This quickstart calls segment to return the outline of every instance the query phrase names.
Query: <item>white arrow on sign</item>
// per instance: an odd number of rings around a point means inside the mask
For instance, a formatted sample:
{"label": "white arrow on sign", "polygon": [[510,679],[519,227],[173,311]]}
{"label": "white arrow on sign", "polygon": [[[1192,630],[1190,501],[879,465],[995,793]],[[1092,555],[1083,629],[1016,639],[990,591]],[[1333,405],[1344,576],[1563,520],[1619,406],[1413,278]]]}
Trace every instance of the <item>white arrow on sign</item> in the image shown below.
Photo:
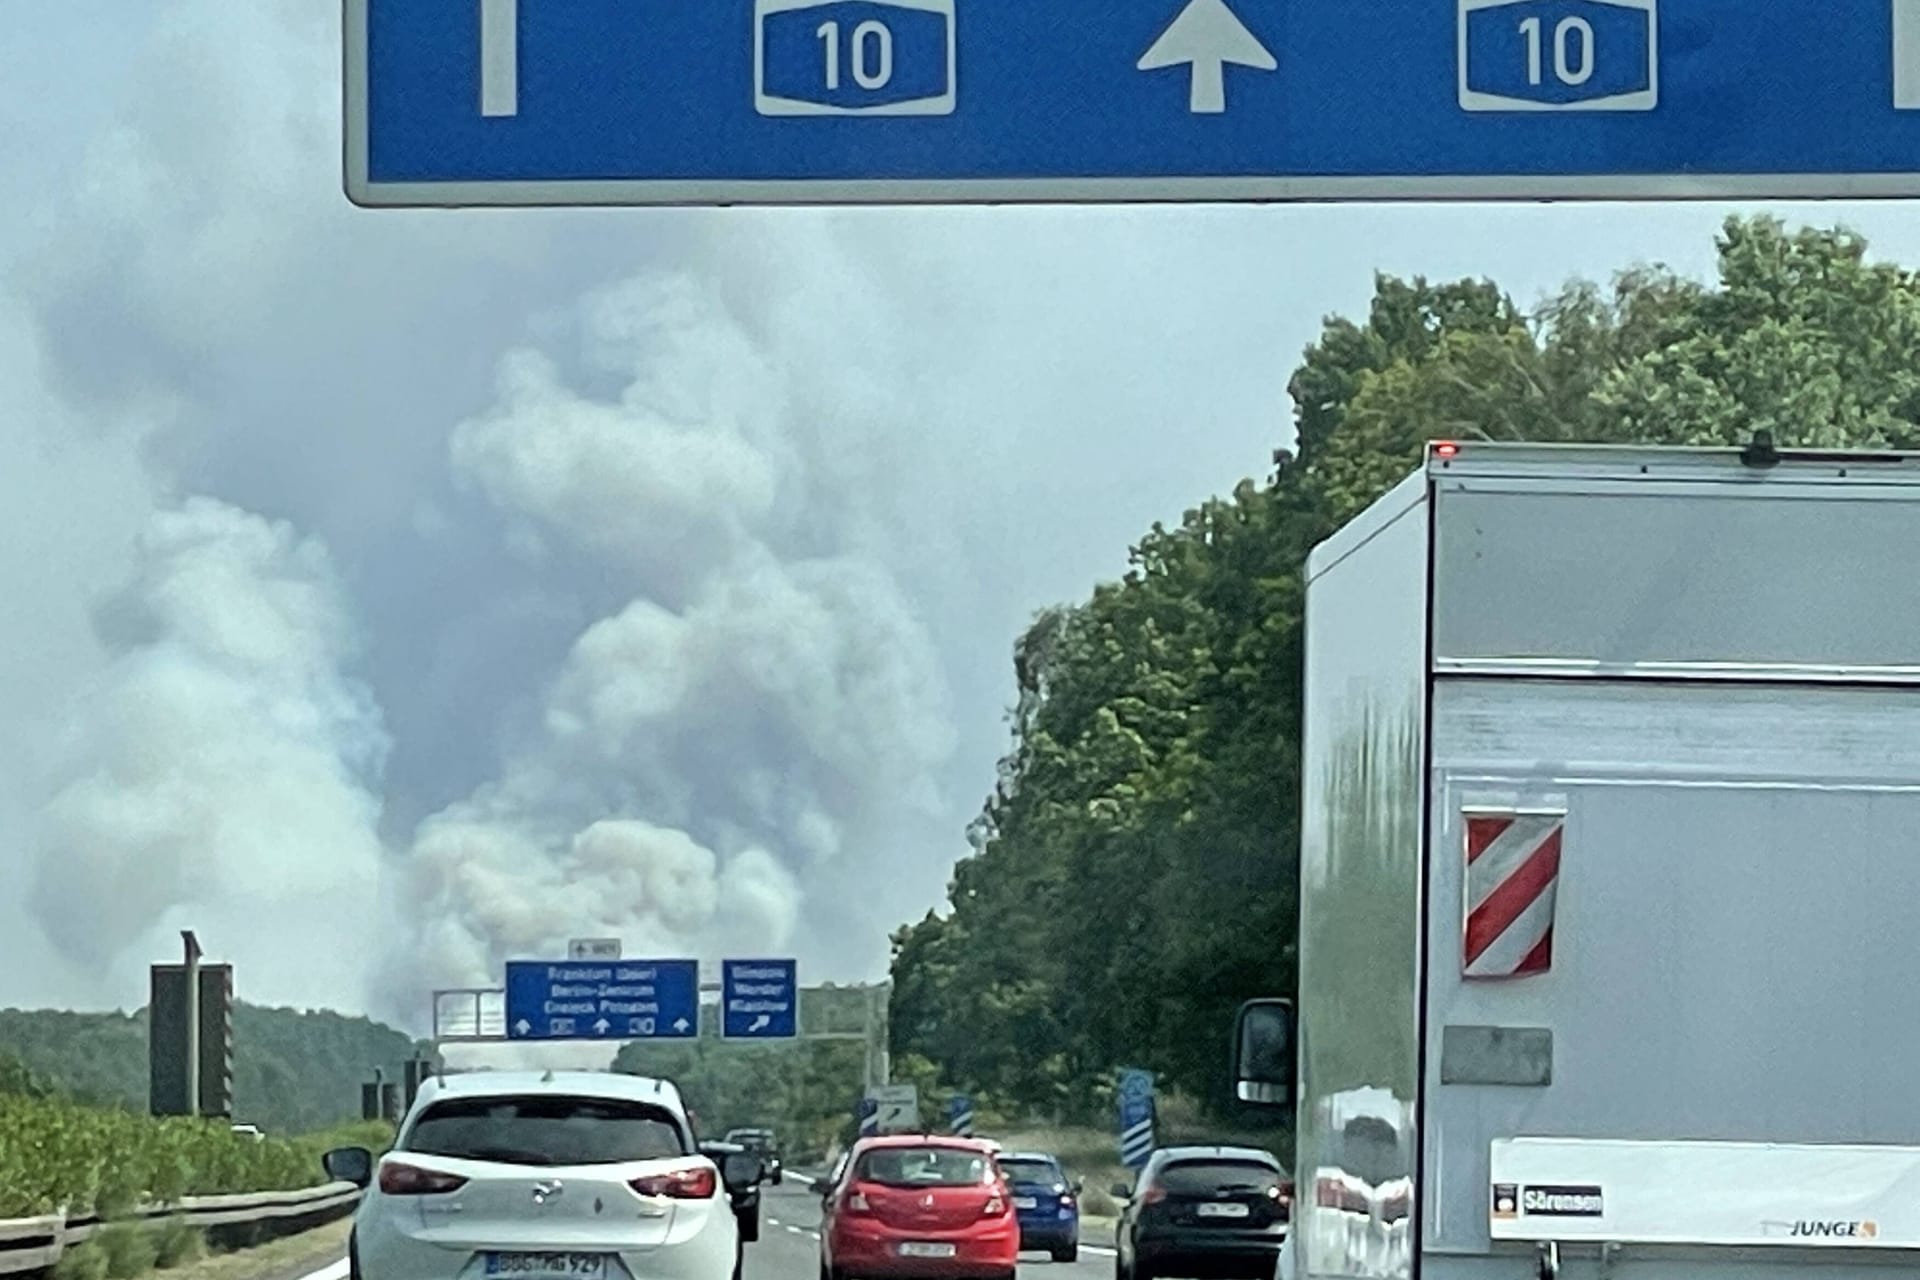
{"label": "white arrow on sign", "polygon": [[523,1018],[515,1024],[515,1030],[522,1036],[526,1035],[531,1029],[531,1025],[529,1021]]}
{"label": "white arrow on sign", "polygon": [[605,1035],[611,1024],[603,1016],[593,1024],[595,1031],[601,1035]]}
{"label": "white arrow on sign", "polygon": [[686,1018],[682,1017],[673,1024],[676,1031],[684,1034],[688,1029],[690,1024]]}
{"label": "white arrow on sign", "polygon": [[1220,114],[1226,110],[1224,68],[1227,63],[1269,71],[1277,70],[1277,60],[1223,0],[1189,0],[1183,10],[1136,64],[1141,72],[1181,65],[1191,66],[1190,114]]}
{"label": "white arrow on sign", "polygon": [[755,1018],[745,1030],[749,1033],[754,1032],[770,1025],[771,1019],[769,1014],[762,1013]]}

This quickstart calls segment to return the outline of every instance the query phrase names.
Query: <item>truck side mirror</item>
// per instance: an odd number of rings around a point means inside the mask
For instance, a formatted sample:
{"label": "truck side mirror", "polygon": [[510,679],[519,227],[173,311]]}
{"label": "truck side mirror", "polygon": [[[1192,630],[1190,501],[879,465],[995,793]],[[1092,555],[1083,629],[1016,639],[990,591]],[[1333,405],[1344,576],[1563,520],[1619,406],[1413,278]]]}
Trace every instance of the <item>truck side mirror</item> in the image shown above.
{"label": "truck side mirror", "polygon": [[1295,1021],[1293,1002],[1286,999],[1257,999],[1242,1004],[1236,1016],[1233,1045],[1233,1074],[1236,1098],[1243,1103],[1264,1107],[1284,1107],[1292,1105],[1296,1080]]}

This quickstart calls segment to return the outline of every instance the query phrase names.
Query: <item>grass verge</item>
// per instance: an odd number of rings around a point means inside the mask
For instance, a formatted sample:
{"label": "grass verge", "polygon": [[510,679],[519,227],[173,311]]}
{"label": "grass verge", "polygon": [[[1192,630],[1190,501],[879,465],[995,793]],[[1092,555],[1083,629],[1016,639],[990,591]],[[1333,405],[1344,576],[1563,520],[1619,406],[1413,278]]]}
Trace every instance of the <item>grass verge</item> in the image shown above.
{"label": "grass verge", "polygon": [[351,1219],[342,1219],[325,1226],[242,1250],[214,1253],[165,1272],[166,1280],[269,1280],[273,1278],[303,1276],[345,1255]]}

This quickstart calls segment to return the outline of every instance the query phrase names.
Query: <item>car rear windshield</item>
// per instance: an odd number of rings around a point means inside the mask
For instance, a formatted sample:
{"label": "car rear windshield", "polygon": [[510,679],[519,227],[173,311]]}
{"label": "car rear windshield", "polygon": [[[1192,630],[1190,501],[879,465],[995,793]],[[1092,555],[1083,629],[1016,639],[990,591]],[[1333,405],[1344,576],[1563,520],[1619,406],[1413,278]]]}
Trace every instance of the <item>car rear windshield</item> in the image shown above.
{"label": "car rear windshield", "polygon": [[1171,1194],[1208,1194],[1226,1190],[1241,1190],[1261,1193],[1279,1184],[1283,1175],[1274,1166],[1259,1162],[1227,1159],[1195,1159],[1169,1163],[1160,1172],[1157,1180]]}
{"label": "car rear windshield", "polygon": [[1059,1169],[1052,1161],[1002,1158],[998,1163],[1008,1180],[1031,1183],[1054,1184],[1064,1181]]}
{"label": "car rear windshield", "polygon": [[631,1101],[549,1095],[448,1100],[431,1106],[418,1120],[402,1148],[416,1153],[530,1166],[594,1165],[686,1155],[685,1139],[672,1114],[661,1108]]}
{"label": "car rear windshield", "polygon": [[855,1172],[856,1180],[898,1187],[962,1186],[981,1184],[990,1180],[992,1167],[987,1156],[982,1153],[950,1147],[928,1146],[883,1148],[864,1153]]}

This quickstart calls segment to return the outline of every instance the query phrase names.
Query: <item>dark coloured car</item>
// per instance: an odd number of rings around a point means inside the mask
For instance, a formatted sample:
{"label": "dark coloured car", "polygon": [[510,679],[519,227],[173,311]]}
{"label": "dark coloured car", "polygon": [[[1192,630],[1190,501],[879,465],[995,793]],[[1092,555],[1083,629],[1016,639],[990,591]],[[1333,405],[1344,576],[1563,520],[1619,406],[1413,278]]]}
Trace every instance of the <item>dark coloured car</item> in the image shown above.
{"label": "dark coloured car", "polygon": [[1079,1239],[1079,1182],[1070,1183],[1065,1172],[1053,1156],[1042,1153],[1001,1153],[996,1159],[1013,1193],[1013,1203],[1020,1228],[1021,1250],[1047,1251],[1056,1262],[1069,1262],[1077,1260]]}
{"label": "dark coloured car", "polygon": [[725,1141],[739,1145],[761,1156],[765,1167],[766,1180],[774,1185],[780,1185],[783,1181],[783,1164],[777,1140],[772,1130],[763,1128],[736,1128],[727,1132]]}
{"label": "dark coloured car", "polygon": [[1290,1223],[1293,1185],[1286,1171],[1272,1154],[1255,1148],[1212,1146],[1163,1148],[1152,1152],[1130,1195],[1124,1187],[1115,1190],[1129,1199],[1116,1230],[1116,1280],[1156,1280],[1167,1276],[1209,1280],[1270,1280]]}

